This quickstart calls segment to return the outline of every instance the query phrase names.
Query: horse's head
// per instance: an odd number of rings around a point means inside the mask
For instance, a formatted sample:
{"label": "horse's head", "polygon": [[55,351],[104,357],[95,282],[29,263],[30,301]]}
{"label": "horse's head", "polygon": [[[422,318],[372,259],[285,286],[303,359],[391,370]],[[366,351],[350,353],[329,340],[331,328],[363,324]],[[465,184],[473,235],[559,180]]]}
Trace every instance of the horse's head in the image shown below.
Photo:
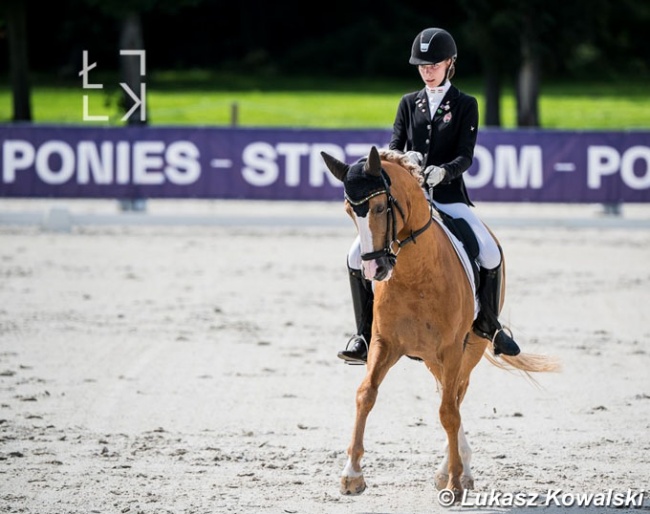
{"label": "horse's head", "polygon": [[383,167],[378,150],[373,146],[367,158],[352,165],[344,163],[324,152],[321,154],[328,168],[335,177],[343,182],[347,212],[354,221],[360,236],[364,276],[370,280],[382,281],[390,279],[400,245],[397,235],[403,226],[405,213],[399,203],[391,192],[391,178]]}

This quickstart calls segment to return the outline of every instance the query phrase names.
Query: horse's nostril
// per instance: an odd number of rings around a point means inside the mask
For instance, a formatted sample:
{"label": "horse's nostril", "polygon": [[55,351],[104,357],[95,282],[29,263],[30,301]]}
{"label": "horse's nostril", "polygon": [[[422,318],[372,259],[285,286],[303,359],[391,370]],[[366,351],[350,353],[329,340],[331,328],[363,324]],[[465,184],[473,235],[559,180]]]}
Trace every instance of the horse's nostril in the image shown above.
{"label": "horse's nostril", "polygon": [[388,268],[385,266],[378,266],[376,271],[375,276],[377,280],[381,280],[386,277],[386,276],[388,272]]}

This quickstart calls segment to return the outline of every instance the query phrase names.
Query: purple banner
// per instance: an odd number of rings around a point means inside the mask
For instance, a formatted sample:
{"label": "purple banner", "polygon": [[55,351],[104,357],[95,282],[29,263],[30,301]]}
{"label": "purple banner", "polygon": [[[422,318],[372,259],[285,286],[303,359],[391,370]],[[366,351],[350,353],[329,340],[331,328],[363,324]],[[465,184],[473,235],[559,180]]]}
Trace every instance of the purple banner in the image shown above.
{"label": "purple banner", "polygon": [[[319,154],[322,150],[349,163],[367,154],[371,146],[386,147],[390,137],[390,130],[348,130],[146,127],[100,128],[21,125],[0,126],[0,197],[117,198],[205,198],[303,200],[341,200],[342,185],[330,175]],[[482,129],[479,134],[474,163],[464,176],[472,199],[477,201],[603,203],[650,201],[650,131],[597,132],[526,130],[496,130]]]}

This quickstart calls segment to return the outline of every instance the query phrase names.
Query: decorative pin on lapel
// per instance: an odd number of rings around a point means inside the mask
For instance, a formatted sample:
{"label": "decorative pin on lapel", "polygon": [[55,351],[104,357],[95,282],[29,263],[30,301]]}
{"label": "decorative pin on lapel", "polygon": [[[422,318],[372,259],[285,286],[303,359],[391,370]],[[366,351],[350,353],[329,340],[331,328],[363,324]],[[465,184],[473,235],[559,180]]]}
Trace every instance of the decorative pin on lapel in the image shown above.
{"label": "decorative pin on lapel", "polygon": [[443,118],[443,122],[445,123],[449,123],[451,121],[452,117],[452,113],[450,112],[447,112]]}

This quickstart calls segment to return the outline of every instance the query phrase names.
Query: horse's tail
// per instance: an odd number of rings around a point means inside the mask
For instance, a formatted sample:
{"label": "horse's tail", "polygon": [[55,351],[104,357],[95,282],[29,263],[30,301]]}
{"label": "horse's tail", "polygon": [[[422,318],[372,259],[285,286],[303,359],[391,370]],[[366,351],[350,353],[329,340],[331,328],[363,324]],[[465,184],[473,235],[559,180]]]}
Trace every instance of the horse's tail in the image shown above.
{"label": "horse's tail", "polygon": [[485,350],[484,355],[490,363],[497,367],[506,371],[521,371],[534,383],[538,383],[529,373],[557,372],[561,371],[561,364],[558,358],[544,355],[525,353],[521,353],[516,356],[511,356],[503,355],[496,357],[488,346]]}

